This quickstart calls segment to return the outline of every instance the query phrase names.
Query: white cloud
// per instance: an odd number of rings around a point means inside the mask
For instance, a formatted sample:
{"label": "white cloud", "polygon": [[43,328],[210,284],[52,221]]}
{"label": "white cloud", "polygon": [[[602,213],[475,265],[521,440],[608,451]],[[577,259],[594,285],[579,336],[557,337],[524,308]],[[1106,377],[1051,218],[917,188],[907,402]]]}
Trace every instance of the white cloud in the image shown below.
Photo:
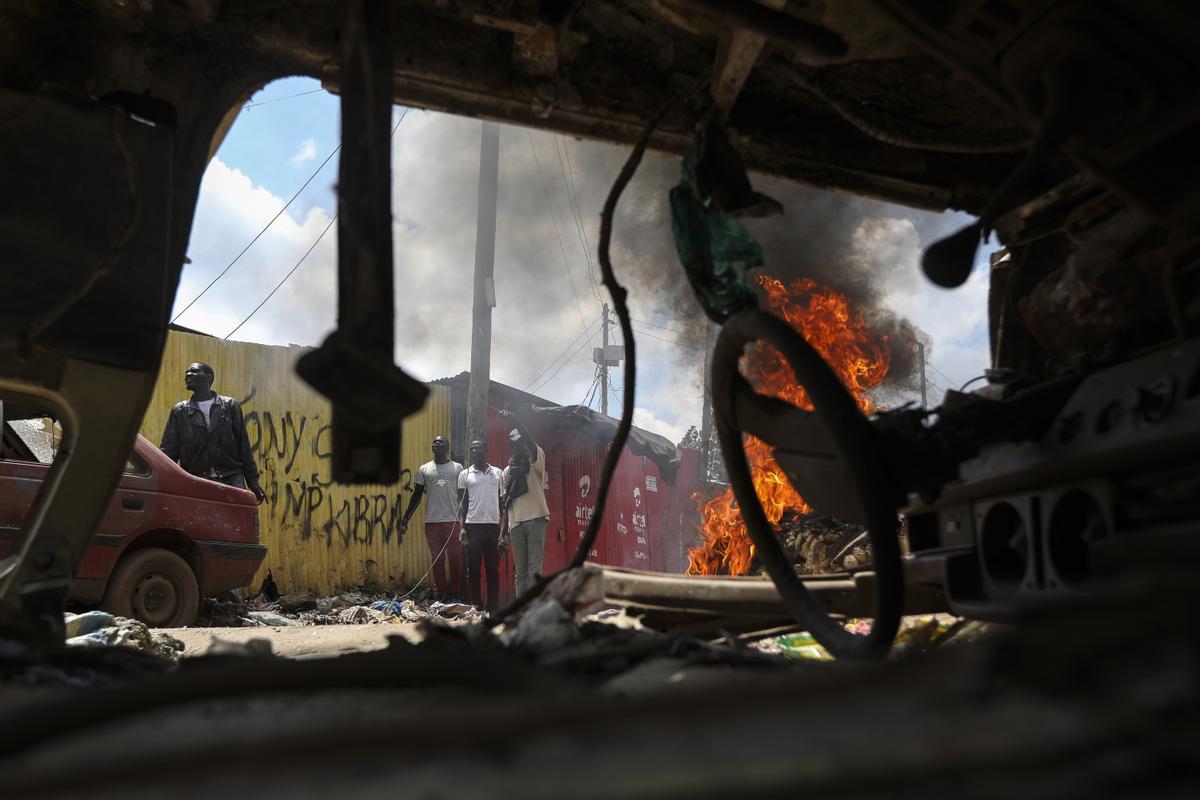
{"label": "white cloud", "polygon": [[[176,300],[176,315],[216,277],[283,207],[284,200],[252,182],[245,174],[224,164],[219,157],[212,160],[203,180],[189,248],[190,265],[185,266]],[[180,324],[223,336],[230,332],[272,289],[301,258],[329,223],[330,216],[323,208],[313,208],[299,221],[289,213],[280,215],[246,253],[179,320]],[[332,326],[334,318],[336,235],[333,229],[262,309],[237,333],[235,338],[275,344],[314,343]]]}
{"label": "white cloud", "polygon": [[315,159],[316,155],[316,142],[312,137],[302,142],[296,152],[290,157],[289,162],[291,165],[296,166]]}
{"label": "white cloud", "polygon": [[915,225],[908,219],[886,218],[868,218],[859,225],[852,237],[853,256],[867,260],[880,288],[884,304],[898,314],[907,318],[930,337],[926,350],[927,384],[930,406],[940,401],[943,392],[938,388],[955,389],[983,372],[990,363],[987,335],[988,248],[981,248],[975,268],[965,285],[945,290],[926,279],[920,267],[922,248],[931,242],[922,242]]}
{"label": "white cloud", "polygon": [[659,417],[653,410],[640,406],[636,406],[634,416],[634,425],[649,431],[663,435],[676,445],[684,436],[688,426],[677,423],[671,423]]}
{"label": "white cloud", "polygon": [[[551,135],[504,126],[501,133],[501,167],[495,267],[497,305],[493,315],[492,378],[523,390],[549,365],[542,377],[555,373],[536,393],[556,403],[580,403],[594,380],[591,347],[600,343],[598,334],[570,345],[576,356],[555,361],[600,312],[581,242],[585,239],[594,261],[600,209],[625,152],[622,148],[570,141],[568,159],[560,160]],[[416,110],[409,112],[393,138],[393,201],[398,365],[426,381],[468,370],[480,130],[478,121]],[[614,230],[612,260],[619,279],[628,286],[632,317],[674,327],[676,332],[639,325],[648,335],[638,335],[638,424],[677,441],[701,416],[702,352],[652,337],[699,345],[702,314],[676,261],[665,192],[678,178],[678,160],[649,157],[621,201]],[[920,235],[910,220],[891,218],[887,205],[874,203],[845,217],[859,227],[843,253],[867,259],[887,305],[931,335],[930,361],[954,381],[965,382],[985,366],[986,269],[978,270],[965,287],[952,293],[930,286],[919,271]],[[285,201],[217,157],[212,161],[203,181],[176,309],[181,309],[220,272],[281,208]],[[211,290],[179,320],[181,324],[223,336],[251,312],[315,242],[335,209],[316,207],[297,213],[295,207],[284,213]],[[293,275],[235,336],[239,340],[317,345],[336,322],[336,224]],[[573,173],[583,232],[578,231],[565,188],[569,178],[565,166]],[[316,142],[304,141],[295,157],[314,158]],[[803,219],[810,209],[799,203],[789,208],[790,219]],[[625,383],[619,367],[610,373],[615,388]],[[531,150],[531,142],[543,170],[539,176]],[[618,413],[620,402],[610,397],[610,413]],[[930,371],[938,383],[952,382]]]}

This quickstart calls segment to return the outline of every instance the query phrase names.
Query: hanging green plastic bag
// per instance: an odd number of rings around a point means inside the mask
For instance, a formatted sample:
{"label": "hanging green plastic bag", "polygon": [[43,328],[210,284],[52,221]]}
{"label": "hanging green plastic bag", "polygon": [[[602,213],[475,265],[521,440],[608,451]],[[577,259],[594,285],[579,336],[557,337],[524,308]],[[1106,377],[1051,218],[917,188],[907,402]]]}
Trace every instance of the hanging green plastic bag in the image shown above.
{"label": "hanging green plastic bag", "polygon": [[721,323],[738,311],[755,304],[755,294],[745,278],[748,270],[765,265],[763,250],[739,221],[739,217],[761,217],[783,212],[782,206],[772,199],[753,191],[740,156],[729,141],[726,130],[715,107],[705,119],[683,161],[681,181],[669,194],[673,235],[679,257],[692,288],[711,320]]}

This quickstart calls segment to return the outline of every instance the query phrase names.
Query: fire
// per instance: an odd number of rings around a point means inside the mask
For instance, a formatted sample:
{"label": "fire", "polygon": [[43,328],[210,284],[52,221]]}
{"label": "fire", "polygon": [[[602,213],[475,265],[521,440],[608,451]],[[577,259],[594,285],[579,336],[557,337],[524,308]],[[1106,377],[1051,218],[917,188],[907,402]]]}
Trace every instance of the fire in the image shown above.
{"label": "fire", "polygon": [[[885,339],[871,337],[861,311],[852,307],[845,295],[808,279],[796,279],[788,286],[778,279],[762,276],[758,278],[770,310],[803,334],[842,380],[864,413],[873,413],[875,405],[867,393],[881,384],[890,368]],[[702,545],[690,551],[688,575],[746,574],[750,568],[754,552],[731,489],[727,488],[721,495],[702,502]],[[754,485],[768,520],[776,525],[789,510],[804,514],[810,510],[776,463],[769,446],[755,437],[745,436],[745,445]],[[777,397],[804,409],[813,408],[804,388],[797,385],[786,361],[773,347],[760,343],[750,347],[741,369],[757,391]]]}

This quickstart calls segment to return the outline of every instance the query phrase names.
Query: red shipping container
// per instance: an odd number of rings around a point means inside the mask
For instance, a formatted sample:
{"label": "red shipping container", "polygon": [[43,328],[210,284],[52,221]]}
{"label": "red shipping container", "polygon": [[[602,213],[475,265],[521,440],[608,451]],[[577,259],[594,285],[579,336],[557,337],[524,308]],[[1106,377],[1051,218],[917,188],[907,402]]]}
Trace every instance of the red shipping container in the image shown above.
{"label": "red shipping container", "polygon": [[[488,462],[503,469],[512,453],[509,432],[514,425],[498,416],[498,409],[516,410],[546,455],[547,501],[550,513],[544,548],[543,575],[563,568],[575,552],[594,513],[611,428],[582,423],[564,423],[562,419],[530,409],[553,407],[555,403],[492,381],[487,418]],[[633,453],[626,446],[613,477],[599,534],[587,557],[589,561],[606,565],[680,573],[687,567],[686,551],[696,539],[696,506],[693,496],[698,486],[698,452],[678,447],[679,459],[673,482],[667,481],[659,465],[650,457]],[[454,459],[467,463],[466,396],[468,373],[436,381],[452,388],[452,422],[451,445]],[[500,563],[501,601],[512,600],[515,588],[511,554],[505,554]]]}

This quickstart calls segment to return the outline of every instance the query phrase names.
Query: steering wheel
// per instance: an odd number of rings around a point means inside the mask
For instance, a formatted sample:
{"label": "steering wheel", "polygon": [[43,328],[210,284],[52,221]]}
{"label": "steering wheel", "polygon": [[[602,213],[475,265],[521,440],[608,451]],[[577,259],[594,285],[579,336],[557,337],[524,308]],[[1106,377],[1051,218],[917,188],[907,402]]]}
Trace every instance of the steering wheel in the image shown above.
{"label": "steering wheel", "polygon": [[[757,554],[793,617],[837,659],[880,659],[888,653],[899,627],[904,594],[897,511],[904,501],[896,480],[889,479],[877,434],[832,369],[801,334],[776,317],[756,308],[737,313],[725,323],[714,348],[712,375],[714,419],[731,486]],[[805,500],[820,512],[867,526],[875,571],[874,620],[869,634],[852,634],[831,618],[808,591],[784,553],[757,498],[741,436],[742,432],[751,433],[773,447],[775,458]],[[798,383],[804,386],[815,410],[809,413],[783,401],[758,394],[741,375],[737,366],[746,345],[761,340],[770,343],[784,356]]]}

